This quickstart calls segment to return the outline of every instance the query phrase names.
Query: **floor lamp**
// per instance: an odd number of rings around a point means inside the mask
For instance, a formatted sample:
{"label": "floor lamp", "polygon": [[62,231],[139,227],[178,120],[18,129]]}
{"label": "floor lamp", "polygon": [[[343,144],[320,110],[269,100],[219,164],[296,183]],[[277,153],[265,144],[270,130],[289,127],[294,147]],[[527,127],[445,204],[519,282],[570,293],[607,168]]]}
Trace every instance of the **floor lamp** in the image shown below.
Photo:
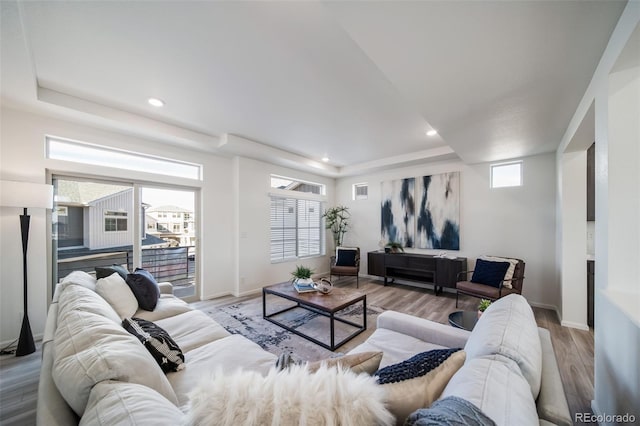
{"label": "floor lamp", "polygon": [[16,207],[23,208],[23,214],[19,216],[22,240],[23,262],[23,292],[24,314],[20,334],[16,351],[16,356],[23,356],[35,352],[35,345],[28,317],[28,302],[27,295],[28,291],[27,280],[27,250],[29,233],[30,217],[27,211],[28,208],[38,208],[51,209],[53,205],[53,186],[51,185],[24,182],[4,181],[0,181],[0,206],[5,207]]}

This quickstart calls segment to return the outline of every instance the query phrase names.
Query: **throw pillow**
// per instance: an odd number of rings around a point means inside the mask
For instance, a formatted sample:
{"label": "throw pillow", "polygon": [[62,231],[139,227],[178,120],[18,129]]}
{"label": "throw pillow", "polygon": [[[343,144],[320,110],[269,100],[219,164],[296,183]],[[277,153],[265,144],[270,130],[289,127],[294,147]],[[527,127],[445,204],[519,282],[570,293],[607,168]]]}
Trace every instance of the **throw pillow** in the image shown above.
{"label": "throw pillow", "polygon": [[165,373],[178,371],[184,368],[184,356],[180,348],[165,330],[152,322],[137,318],[125,318],[121,325],[130,333],[141,341]]}
{"label": "throw pillow", "polygon": [[362,374],[358,375],[347,369],[328,368],[324,365],[314,373],[310,372],[305,365],[294,365],[280,372],[273,368],[264,376],[259,372],[237,369],[226,372],[219,368],[208,378],[202,380],[188,395],[189,401],[185,410],[188,417],[187,425],[212,425],[216,424],[233,425],[238,424],[257,425],[393,425],[393,417],[385,407],[385,393],[381,386],[377,386],[375,378]]}
{"label": "throw pillow", "polygon": [[510,264],[509,262],[498,262],[488,261],[481,259],[477,259],[472,277],[471,282],[489,285],[498,288],[504,278],[508,268],[509,268]]}
{"label": "throw pillow", "polygon": [[450,396],[436,402],[429,408],[420,409],[411,414],[406,421],[405,426],[422,426],[445,425],[464,425],[487,426],[495,426],[495,422],[492,420],[477,407],[473,404],[465,399],[454,396]]}
{"label": "throw pillow", "polygon": [[95,269],[97,279],[104,278],[109,276],[113,274],[114,272],[119,274],[125,281],[129,272],[127,269],[120,265],[114,264],[109,266],[97,267]]}
{"label": "throw pillow", "polygon": [[466,353],[459,349],[438,349],[418,354],[403,362],[382,368],[375,373],[379,382],[387,392],[387,407],[395,417],[397,424],[403,424],[409,415],[417,409],[430,406],[440,395],[451,378],[464,363]]}
{"label": "throw pillow", "polygon": [[509,262],[510,265],[505,274],[503,286],[507,288],[513,288],[511,280],[515,272],[515,268],[519,262],[517,259],[506,258],[491,256],[481,256],[481,259],[489,261],[500,262]]}
{"label": "throw pillow", "polygon": [[310,372],[316,372],[322,365],[326,365],[328,367],[333,367],[335,366],[350,369],[357,374],[365,373],[371,375],[377,371],[383,356],[383,352],[377,351],[372,351],[346,355],[335,358],[331,358],[324,360],[312,362],[307,365]]}
{"label": "throw pillow", "polygon": [[336,266],[355,266],[356,263],[357,249],[339,248],[338,247],[337,252]]}
{"label": "throw pillow", "polygon": [[98,279],[96,283],[96,292],[108,302],[113,308],[121,319],[133,316],[138,309],[138,302],[132,291],[125,281],[120,275],[114,272],[113,274],[105,278]]}
{"label": "throw pillow", "polygon": [[136,298],[141,309],[152,311],[154,310],[160,297],[160,291],[159,286],[152,274],[145,270],[137,267],[134,272],[127,275],[126,283],[128,284]]}

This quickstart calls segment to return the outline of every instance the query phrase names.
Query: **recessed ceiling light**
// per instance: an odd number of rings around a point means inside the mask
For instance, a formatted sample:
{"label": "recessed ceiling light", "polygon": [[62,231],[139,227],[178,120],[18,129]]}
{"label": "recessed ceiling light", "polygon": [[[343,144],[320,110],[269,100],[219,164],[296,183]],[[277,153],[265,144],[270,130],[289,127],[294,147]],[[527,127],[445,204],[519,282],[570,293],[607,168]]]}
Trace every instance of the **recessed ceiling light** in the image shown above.
{"label": "recessed ceiling light", "polygon": [[330,159],[326,156],[322,158],[322,161],[325,162],[329,162]]}
{"label": "recessed ceiling light", "polygon": [[435,130],[433,129],[426,132],[427,137],[428,136],[434,136],[438,134],[439,133]]}
{"label": "recessed ceiling light", "polygon": [[149,104],[155,107],[163,107],[165,103],[161,100],[157,98],[149,98],[148,101]]}

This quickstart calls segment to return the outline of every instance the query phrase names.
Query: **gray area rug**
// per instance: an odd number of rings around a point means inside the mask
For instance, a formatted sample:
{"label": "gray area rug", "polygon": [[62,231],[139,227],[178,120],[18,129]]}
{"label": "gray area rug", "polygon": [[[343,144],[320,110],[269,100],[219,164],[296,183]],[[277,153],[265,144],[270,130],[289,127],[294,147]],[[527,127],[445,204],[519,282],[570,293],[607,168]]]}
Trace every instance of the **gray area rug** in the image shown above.
{"label": "gray area rug", "polygon": [[[292,358],[297,361],[312,361],[324,359],[341,355],[362,342],[374,331],[377,317],[384,309],[374,306],[367,305],[367,330],[333,352],[263,319],[262,298],[260,297],[252,300],[215,308],[204,308],[203,311],[232,334],[239,334],[258,344],[264,349],[278,356],[284,353],[291,353]],[[330,337],[330,327],[328,318],[301,308],[297,308],[278,315],[274,318],[287,325],[328,344]],[[362,324],[362,304],[358,303],[339,312],[337,316],[358,324]],[[287,300],[268,295],[267,302],[267,314],[274,312],[296,304]],[[336,321],[335,326],[336,342],[353,332],[354,328]]]}

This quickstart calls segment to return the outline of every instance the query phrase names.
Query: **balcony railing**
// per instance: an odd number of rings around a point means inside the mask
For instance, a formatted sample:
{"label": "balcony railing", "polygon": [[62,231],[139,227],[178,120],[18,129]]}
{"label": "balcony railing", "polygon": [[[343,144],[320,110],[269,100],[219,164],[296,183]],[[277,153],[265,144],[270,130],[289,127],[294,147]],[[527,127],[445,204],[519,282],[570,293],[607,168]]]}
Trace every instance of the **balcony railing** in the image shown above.
{"label": "balcony railing", "polygon": [[[176,287],[193,287],[195,283],[195,246],[186,246],[182,247],[142,249],[142,267],[151,273],[158,282],[169,281]],[[132,250],[117,251],[84,255],[58,260],[58,282],[72,271],[79,270],[91,273],[95,272],[96,267],[110,266],[114,264],[126,266],[127,270],[133,271],[134,267]]]}

